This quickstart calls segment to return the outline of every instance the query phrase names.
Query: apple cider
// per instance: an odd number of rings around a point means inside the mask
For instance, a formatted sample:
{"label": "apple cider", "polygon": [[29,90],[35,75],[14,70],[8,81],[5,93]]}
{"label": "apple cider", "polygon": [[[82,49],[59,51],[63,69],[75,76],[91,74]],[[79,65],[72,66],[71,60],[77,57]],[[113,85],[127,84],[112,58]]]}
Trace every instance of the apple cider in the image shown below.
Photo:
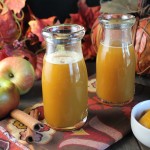
{"label": "apple cider", "polygon": [[116,104],[121,105],[129,102],[133,99],[134,93],[135,70],[135,56],[134,49],[132,45],[122,46],[117,46],[119,45],[113,43],[114,46],[108,46],[101,43],[100,44],[98,51],[96,65],[96,91],[98,96],[101,100],[102,102],[114,105]]}
{"label": "apple cider", "polygon": [[88,86],[87,83],[88,79],[87,75],[86,66],[82,55],[76,52],[72,51],[56,51],[56,52],[46,55],[45,54],[42,76],[42,86],[43,94],[44,112],[45,118],[47,122],[52,128],[57,129],[70,129],[77,128],[79,124],[80,125],[85,123],[87,116],[87,103],[88,95],[87,90]]}

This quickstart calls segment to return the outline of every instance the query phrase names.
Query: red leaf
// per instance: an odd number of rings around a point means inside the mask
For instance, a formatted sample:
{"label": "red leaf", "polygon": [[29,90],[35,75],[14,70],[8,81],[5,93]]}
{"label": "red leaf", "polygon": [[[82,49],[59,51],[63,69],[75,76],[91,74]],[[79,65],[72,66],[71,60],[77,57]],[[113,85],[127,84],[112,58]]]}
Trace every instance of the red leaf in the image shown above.
{"label": "red leaf", "polygon": [[[85,27],[85,29],[90,28],[91,28],[93,24],[100,14],[100,6],[90,7],[88,7],[88,6],[85,1],[86,0],[80,0],[78,3],[79,10],[78,13],[74,14],[70,14],[71,19],[69,20],[71,20],[70,23],[74,23],[79,24]],[[68,21],[67,19],[66,23]]]}
{"label": "red leaf", "polygon": [[81,14],[81,15],[84,19],[86,22],[87,27],[90,28],[91,28],[93,24],[100,14],[100,6],[91,7],[87,7],[89,6],[87,5],[85,0],[80,0],[78,4],[79,8],[79,14]]}
{"label": "red leaf", "polygon": [[56,17],[52,16],[54,17],[50,17],[46,19],[40,19],[36,18],[35,20],[31,20],[29,23],[29,24],[31,28],[31,32],[36,35],[38,36],[40,42],[42,42],[44,40],[41,33],[43,28],[46,26],[51,25],[55,24],[54,23],[54,21]]}
{"label": "red leaf", "polygon": [[82,25],[82,26],[86,27],[86,23],[84,19],[82,18],[81,14],[77,13],[78,14],[70,14],[71,18],[70,23]]}
{"label": "red leaf", "polygon": [[25,1],[27,0],[5,0],[5,3],[9,9],[14,11],[15,14],[20,13],[21,9],[25,6]]}
{"label": "red leaf", "polygon": [[38,36],[40,42],[41,41],[42,42],[44,40],[41,34],[41,32],[44,27],[43,23],[39,21],[41,20],[38,19],[36,20],[31,20],[29,23],[29,24],[31,28],[31,32]]}
{"label": "red leaf", "polygon": [[102,25],[100,24],[98,19],[97,18],[93,25],[91,31],[91,38],[92,44],[96,52],[98,51],[98,47],[102,36]]}
{"label": "red leaf", "polygon": [[0,9],[1,13],[0,14],[2,15],[8,12],[8,7],[2,3],[0,3],[1,5],[0,4]]}
{"label": "red leaf", "polygon": [[96,52],[93,45],[92,46],[91,38],[89,34],[86,34],[83,39],[82,47],[84,58],[87,59],[91,58],[96,56]]}
{"label": "red leaf", "polygon": [[54,16],[52,17],[50,17],[46,19],[41,19],[41,22],[46,26],[55,24],[54,23],[54,21],[56,17]]}
{"label": "red leaf", "polygon": [[3,50],[0,50],[0,61],[8,56],[6,54],[5,52],[5,49],[1,49]]}
{"label": "red leaf", "polygon": [[139,28],[136,33],[136,39],[135,48],[135,52],[136,50],[139,55],[139,57],[144,50],[146,45],[146,36],[142,28]]}
{"label": "red leaf", "polygon": [[42,74],[43,62],[44,53],[40,53],[36,55],[36,69],[35,67],[36,80],[41,79]]}
{"label": "red leaf", "polygon": [[144,32],[143,35],[141,39],[139,51],[140,55],[145,49],[146,43],[146,36]]}
{"label": "red leaf", "polygon": [[[8,12],[2,15],[1,13],[0,16],[0,45],[2,42],[6,43],[10,43],[14,41],[18,36],[18,32],[19,34],[18,30],[17,25],[13,17],[13,15],[11,11],[9,10]],[[2,46],[1,44],[0,46]]]}

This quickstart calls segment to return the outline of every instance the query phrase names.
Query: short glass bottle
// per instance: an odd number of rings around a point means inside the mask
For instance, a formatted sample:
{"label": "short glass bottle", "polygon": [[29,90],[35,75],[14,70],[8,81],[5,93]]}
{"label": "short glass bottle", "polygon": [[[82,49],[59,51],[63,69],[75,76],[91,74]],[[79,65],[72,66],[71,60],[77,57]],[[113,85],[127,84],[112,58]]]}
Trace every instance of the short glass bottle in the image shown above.
{"label": "short glass bottle", "polygon": [[121,106],[126,104],[132,101],[134,96],[135,86],[135,57],[134,48],[132,44],[132,35],[131,28],[133,25],[135,21],[135,17],[131,15],[127,14],[105,14],[104,12],[104,14],[100,16],[99,20],[103,27],[103,32],[102,39],[101,39],[98,51],[96,63],[96,92],[100,100],[98,100],[102,103],[114,106]]}

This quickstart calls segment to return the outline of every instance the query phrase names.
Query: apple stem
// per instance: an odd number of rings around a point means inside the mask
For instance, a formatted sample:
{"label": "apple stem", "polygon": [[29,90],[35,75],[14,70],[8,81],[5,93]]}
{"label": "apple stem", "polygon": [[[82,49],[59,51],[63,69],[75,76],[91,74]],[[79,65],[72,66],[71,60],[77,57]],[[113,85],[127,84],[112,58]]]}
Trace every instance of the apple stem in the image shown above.
{"label": "apple stem", "polygon": [[28,62],[29,60],[30,59],[26,56],[22,57],[27,60]]}

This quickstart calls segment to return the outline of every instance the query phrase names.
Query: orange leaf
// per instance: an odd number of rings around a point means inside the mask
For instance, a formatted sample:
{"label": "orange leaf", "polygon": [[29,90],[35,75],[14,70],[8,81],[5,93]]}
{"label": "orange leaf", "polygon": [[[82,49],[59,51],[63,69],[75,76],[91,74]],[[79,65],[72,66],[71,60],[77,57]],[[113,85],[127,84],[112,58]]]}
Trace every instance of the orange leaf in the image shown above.
{"label": "orange leaf", "polygon": [[91,39],[89,34],[86,34],[83,39],[82,46],[83,54],[85,59],[88,59],[96,56],[96,53],[93,45],[92,44]]}
{"label": "orange leaf", "polygon": [[27,0],[5,0],[5,3],[9,9],[14,11],[15,14],[20,13],[21,9],[25,6],[25,1]]}
{"label": "orange leaf", "polygon": [[136,50],[139,55],[144,51],[146,44],[146,36],[142,28],[140,28],[137,30],[136,37],[135,50],[135,52]]}
{"label": "orange leaf", "polygon": [[[17,38],[18,34],[18,30],[17,25],[13,17],[13,15],[11,11],[9,10],[8,12],[2,15],[1,13],[0,16],[0,44],[3,40],[4,43],[10,43],[12,42]],[[1,47],[1,43],[0,45]]]}
{"label": "orange leaf", "polygon": [[1,4],[0,7],[0,13],[1,11],[0,15],[3,15],[8,12],[8,7],[5,5]]}
{"label": "orange leaf", "polygon": [[54,21],[56,17],[54,16],[52,17],[50,17],[46,19],[41,19],[41,21],[45,26],[49,25],[49,26],[54,24]]}
{"label": "orange leaf", "polygon": [[79,14],[81,14],[81,15],[84,19],[88,28],[91,28],[93,24],[100,14],[100,6],[90,7],[88,7],[88,6],[85,1],[86,0],[80,0],[78,4],[79,8]]}
{"label": "orange leaf", "polygon": [[144,32],[143,35],[141,39],[139,51],[140,55],[145,49],[146,43],[146,36]]}
{"label": "orange leaf", "polygon": [[46,19],[40,19],[36,18],[35,20],[31,20],[29,23],[29,24],[31,28],[31,32],[36,35],[38,36],[40,42],[42,42],[44,40],[42,34],[41,35],[42,29],[46,26],[55,24],[54,23],[54,21],[56,17],[50,17]]}
{"label": "orange leaf", "polygon": [[42,29],[44,28],[44,24],[42,22],[41,23],[39,19],[35,20],[31,20],[29,23],[29,24],[31,28],[31,32],[36,35],[38,36],[40,42],[41,41],[42,42],[44,40],[41,34]]}
{"label": "orange leaf", "polygon": [[75,14],[70,14],[71,18],[70,24],[71,23],[78,24],[83,26],[86,27],[86,23],[82,17],[79,13]]}

